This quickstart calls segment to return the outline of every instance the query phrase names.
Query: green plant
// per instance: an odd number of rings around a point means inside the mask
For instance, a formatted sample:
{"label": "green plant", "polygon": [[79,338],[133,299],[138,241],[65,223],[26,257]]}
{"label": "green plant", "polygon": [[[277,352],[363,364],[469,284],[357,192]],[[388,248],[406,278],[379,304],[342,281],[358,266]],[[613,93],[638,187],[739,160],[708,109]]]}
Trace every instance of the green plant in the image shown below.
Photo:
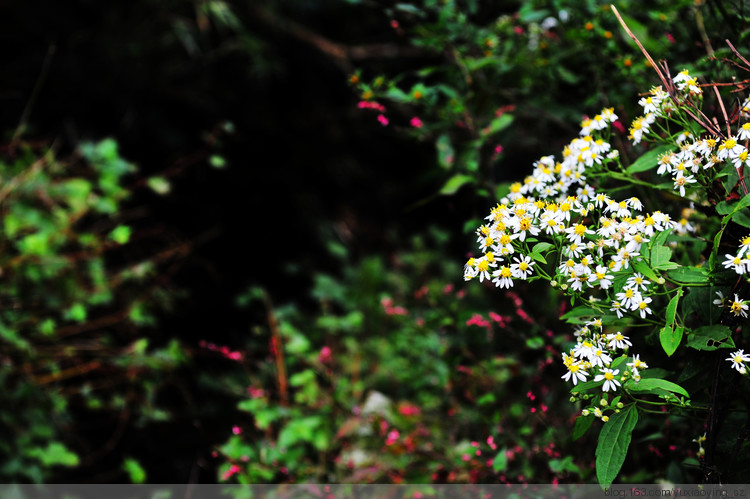
{"label": "green plant", "polygon": [[[748,250],[750,246],[748,209],[750,198],[745,181],[750,133],[748,99],[722,96],[716,83],[700,83],[686,69],[671,77],[665,64],[657,65],[638,42],[662,82],[638,101],[644,113],[633,121],[628,137],[635,146],[647,141],[661,145],[639,153],[634,161],[626,163],[628,149],[621,153],[612,147],[617,117],[611,108],[581,123],[580,135],[564,148],[561,161],[547,155],[535,163],[534,174],[513,185],[476,233],[483,255],[466,263],[465,279],[491,280],[501,288],[511,288],[520,280],[543,280],[569,298],[574,308],[561,317],[574,326],[575,341],[562,356],[567,372],[562,378],[572,383],[571,401],[583,410],[572,432],[577,439],[598,419],[603,422],[596,451],[597,480],[603,485],[612,484],[622,467],[634,433],[640,428],[679,423],[681,430],[699,444],[698,455],[682,460],[682,466],[699,468],[707,482],[742,476],[748,459],[743,450],[746,401],[726,384],[746,389],[748,356],[740,346],[746,341]],[[737,51],[735,64],[745,74],[750,71],[750,64]],[[703,113],[707,108],[718,114],[713,118]],[[744,83],[728,85],[743,92]],[[661,209],[646,212],[651,205]],[[637,41],[623,21],[625,30]],[[668,213],[680,213],[673,220]]]}
{"label": "green plant", "polygon": [[[131,192],[126,184],[136,167],[119,156],[115,140],[107,139],[97,143],[82,143],[74,155],[59,159],[54,147],[18,141],[4,147],[0,165],[0,219],[2,223],[0,295],[0,398],[5,409],[0,414],[0,478],[6,481],[42,482],[57,476],[62,467],[72,467],[108,452],[106,444],[93,449],[76,431],[77,416],[87,411],[132,414],[143,420],[166,419],[170,416],[154,404],[155,389],[188,357],[176,338],[156,345],[148,336],[148,329],[138,329],[154,324],[154,311],[171,300],[171,295],[153,283],[161,264],[154,258],[131,259],[125,252],[131,239],[140,236],[128,222],[123,208]],[[137,461],[131,459],[125,464],[130,475],[142,481]]]}

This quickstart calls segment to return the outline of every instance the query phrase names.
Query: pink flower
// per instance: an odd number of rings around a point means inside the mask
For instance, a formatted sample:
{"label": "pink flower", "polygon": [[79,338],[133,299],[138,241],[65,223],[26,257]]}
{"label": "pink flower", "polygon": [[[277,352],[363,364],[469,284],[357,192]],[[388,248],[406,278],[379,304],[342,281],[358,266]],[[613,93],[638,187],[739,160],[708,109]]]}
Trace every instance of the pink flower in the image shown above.
{"label": "pink flower", "polygon": [[386,126],[390,123],[389,122],[387,118],[384,115],[380,114],[377,118],[381,125]]}
{"label": "pink flower", "polygon": [[397,442],[400,436],[399,432],[397,430],[393,430],[388,433],[388,435],[386,441],[386,446],[390,446]]}
{"label": "pink flower", "polygon": [[318,361],[324,364],[330,362],[332,359],[332,355],[330,347],[326,346],[324,346],[321,350],[319,354]]}
{"label": "pink flower", "polygon": [[405,403],[400,406],[398,410],[401,415],[408,416],[414,416],[420,414],[420,410],[418,406],[409,403]]}
{"label": "pink flower", "polygon": [[242,433],[242,432],[241,428],[237,426],[233,426],[232,428],[232,432],[234,435],[238,435]]}
{"label": "pink flower", "polygon": [[232,476],[235,474],[239,473],[240,469],[238,465],[232,465],[222,476],[222,480],[227,480]]}
{"label": "pink flower", "polygon": [[420,128],[423,126],[423,122],[417,117],[413,117],[410,121],[410,125],[415,128]]}

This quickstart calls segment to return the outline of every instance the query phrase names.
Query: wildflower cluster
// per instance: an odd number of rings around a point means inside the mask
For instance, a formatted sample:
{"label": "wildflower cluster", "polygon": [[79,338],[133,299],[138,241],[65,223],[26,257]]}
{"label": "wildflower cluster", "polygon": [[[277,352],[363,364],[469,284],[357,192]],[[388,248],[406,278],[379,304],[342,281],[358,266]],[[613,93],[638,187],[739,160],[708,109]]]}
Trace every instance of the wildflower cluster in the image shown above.
{"label": "wildflower cluster", "polygon": [[[635,145],[647,137],[656,140],[661,140],[661,136],[666,135],[676,147],[659,156],[657,174],[671,177],[674,189],[683,198],[691,191],[693,199],[701,192],[701,188],[711,184],[717,177],[726,174],[724,167],[739,169],[750,165],[748,149],[739,142],[750,140],[750,122],[746,121],[739,125],[735,133],[722,138],[714,134],[708,134],[702,137],[696,136],[694,124],[689,121],[685,108],[699,109],[702,98],[702,90],[694,78],[685,69],[671,80],[677,91],[677,95],[670,95],[660,86],[652,88],[648,95],[640,99],[639,103],[643,109],[643,114],[632,122],[629,137]],[[741,109],[750,109],[750,100],[746,100]],[[739,112],[744,119],[750,118],[747,112]],[[672,131],[675,124],[678,131]]]}
{"label": "wildflower cluster", "polygon": [[[676,228],[678,224],[663,212],[642,213],[644,206],[637,197],[616,201],[587,183],[587,172],[609,162],[616,162],[619,158],[606,138],[610,125],[618,119],[612,109],[605,109],[600,114],[582,121],[580,135],[564,148],[562,162],[546,155],[535,163],[533,173],[522,182],[512,185],[509,194],[494,208],[476,233],[482,256],[469,259],[464,268],[464,279],[491,280],[497,287],[510,288],[519,280],[547,279],[551,285],[580,298],[598,315],[575,332],[578,344],[562,357],[567,372],[562,378],[574,384],[591,380],[598,383],[603,392],[616,391],[626,379],[640,380],[640,370],[648,366],[635,354],[625,370],[611,368],[614,358],[623,357],[632,344],[620,331],[604,332],[604,321],[610,324],[627,314],[647,321],[652,313],[654,286],[663,288],[664,282],[644,262],[642,254],[657,235]],[[556,255],[557,263],[551,273],[544,256]],[[647,278],[645,270],[657,280]],[[538,242],[541,237],[552,242]]]}

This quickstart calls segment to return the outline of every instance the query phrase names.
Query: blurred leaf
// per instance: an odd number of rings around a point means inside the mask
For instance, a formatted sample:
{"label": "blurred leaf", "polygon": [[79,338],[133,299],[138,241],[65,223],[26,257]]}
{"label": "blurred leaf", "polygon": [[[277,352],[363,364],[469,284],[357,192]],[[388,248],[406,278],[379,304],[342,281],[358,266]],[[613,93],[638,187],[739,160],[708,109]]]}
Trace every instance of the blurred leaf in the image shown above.
{"label": "blurred leaf", "polygon": [[457,174],[450,178],[440,190],[440,194],[445,195],[452,195],[456,193],[461,187],[465,185],[474,183],[474,178],[467,175]]}
{"label": "blurred leaf", "polygon": [[123,463],[123,469],[128,475],[131,483],[136,484],[140,484],[145,483],[146,479],[146,473],[145,471],[138,461],[132,458],[126,458]]}
{"label": "blurred leaf", "polygon": [[171,189],[170,183],[164,178],[160,176],[153,176],[155,177],[150,177],[147,181],[148,186],[155,192],[160,195],[165,195],[169,193]]}
{"label": "blurred leaf", "polygon": [[123,225],[118,225],[110,234],[110,238],[114,241],[119,244],[125,244],[129,241],[131,234],[131,228],[127,226]]}

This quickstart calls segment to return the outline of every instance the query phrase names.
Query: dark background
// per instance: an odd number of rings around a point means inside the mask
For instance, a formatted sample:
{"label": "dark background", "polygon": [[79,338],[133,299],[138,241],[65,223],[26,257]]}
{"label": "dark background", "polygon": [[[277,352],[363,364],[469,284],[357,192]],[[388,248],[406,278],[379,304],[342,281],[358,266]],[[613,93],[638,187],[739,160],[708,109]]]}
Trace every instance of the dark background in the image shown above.
{"label": "dark background", "polygon": [[[234,9],[243,24],[236,31],[207,24],[202,27],[191,2],[143,0],[123,2],[75,1],[63,2],[15,2],[4,5],[0,23],[0,40],[6,48],[0,87],[0,117],[7,142],[25,114],[24,139],[58,142],[60,156],[73,152],[80,141],[115,137],[123,157],[139,166],[130,207],[142,214],[133,221],[135,252],[155,249],[136,246],[141,232],[157,230],[194,243],[193,248],[167,286],[183,292],[174,309],[162,315],[156,336],[176,336],[189,345],[204,340],[230,345],[242,344],[253,318],[233,305],[237,295],[251,284],[263,286],[275,302],[306,301],[312,271],[337,271],[325,245],[330,238],[345,241],[353,256],[394,251],[411,231],[434,223],[460,233],[469,199],[439,199],[416,208],[410,207],[439,188],[439,179],[424,178],[434,155],[434,146],[405,140],[356,108],[357,96],[347,83],[349,64],[326,53],[305,38],[304,29],[341,44],[386,43],[396,47],[405,45],[377,10],[334,2],[249,2]],[[123,481],[117,454],[135,456],[146,469],[150,482],[214,481],[217,476],[206,450],[225,439],[235,402],[204,390],[186,373],[187,394],[164,390],[159,399],[178,408],[188,398],[203,411],[140,427],[82,412],[74,426],[89,448],[102,447],[73,472],[63,472],[58,481]],[[144,187],[147,176],[166,175],[172,183],[171,193],[161,197]],[[370,67],[397,70],[410,60],[373,57]],[[220,361],[198,358],[195,368],[210,373],[225,369]],[[219,154],[228,161],[225,169],[210,168],[208,155]],[[457,262],[461,262],[466,249],[457,244]],[[233,133],[222,131],[226,121],[233,125]]]}

